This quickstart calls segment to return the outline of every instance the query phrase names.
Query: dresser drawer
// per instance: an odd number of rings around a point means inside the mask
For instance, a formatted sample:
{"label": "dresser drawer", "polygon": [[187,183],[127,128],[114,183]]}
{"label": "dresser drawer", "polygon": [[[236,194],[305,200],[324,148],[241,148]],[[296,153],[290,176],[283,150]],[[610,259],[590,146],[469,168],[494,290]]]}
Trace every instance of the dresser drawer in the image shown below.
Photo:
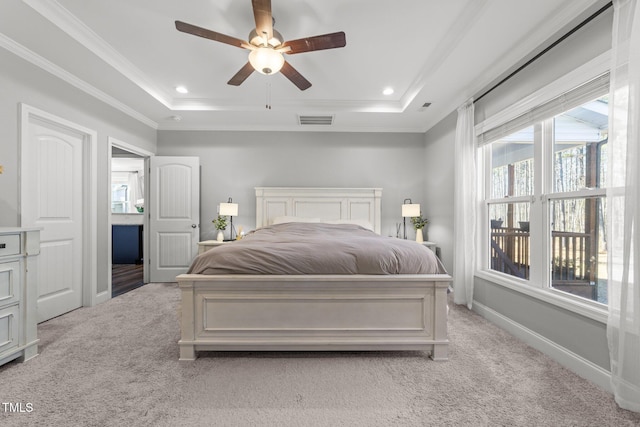
{"label": "dresser drawer", "polygon": [[20,253],[20,234],[10,234],[8,235],[0,235],[0,257],[3,256],[15,255]]}
{"label": "dresser drawer", "polygon": [[0,307],[2,307],[16,302],[20,300],[21,285],[20,278],[20,261],[15,261],[13,262],[8,262],[0,263]]}
{"label": "dresser drawer", "polygon": [[19,346],[19,305],[14,305],[0,310],[0,360],[4,353]]}

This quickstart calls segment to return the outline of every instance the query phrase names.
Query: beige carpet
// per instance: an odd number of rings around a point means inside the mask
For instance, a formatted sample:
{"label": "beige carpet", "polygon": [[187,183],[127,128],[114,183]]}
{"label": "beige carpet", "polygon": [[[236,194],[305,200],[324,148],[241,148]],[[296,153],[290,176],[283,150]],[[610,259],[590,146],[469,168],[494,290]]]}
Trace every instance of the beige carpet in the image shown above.
{"label": "beige carpet", "polygon": [[196,362],[178,362],[178,326],[176,317],[179,295],[176,284],[149,284],[94,308],[81,309],[39,325],[41,343],[39,356],[25,364],[12,362],[0,368],[0,401],[32,405],[32,412],[5,412],[0,405],[0,426],[414,426],[623,426],[640,425],[640,415],[619,409],[610,395],[462,307],[452,306],[450,313],[450,361],[434,362],[415,352],[281,353],[204,353]]}

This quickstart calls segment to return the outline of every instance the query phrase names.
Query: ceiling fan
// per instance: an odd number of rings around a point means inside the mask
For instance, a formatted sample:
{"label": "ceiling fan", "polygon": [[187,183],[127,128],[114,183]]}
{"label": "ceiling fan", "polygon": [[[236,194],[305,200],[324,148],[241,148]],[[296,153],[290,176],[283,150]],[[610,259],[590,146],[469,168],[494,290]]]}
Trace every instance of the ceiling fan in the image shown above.
{"label": "ceiling fan", "polygon": [[281,34],[273,28],[274,23],[271,7],[271,0],[252,0],[252,4],[256,28],[250,32],[248,41],[243,40],[179,21],[175,21],[176,29],[182,32],[216,41],[249,50],[249,61],[228,81],[228,85],[240,86],[255,70],[266,75],[274,74],[279,71],[301,90],[307,90],[312,84],[295,69],[284,59],[283,54],[294,54],[342,47],[346,45],[345,32],[339,32],[287,41],[285,41]]}

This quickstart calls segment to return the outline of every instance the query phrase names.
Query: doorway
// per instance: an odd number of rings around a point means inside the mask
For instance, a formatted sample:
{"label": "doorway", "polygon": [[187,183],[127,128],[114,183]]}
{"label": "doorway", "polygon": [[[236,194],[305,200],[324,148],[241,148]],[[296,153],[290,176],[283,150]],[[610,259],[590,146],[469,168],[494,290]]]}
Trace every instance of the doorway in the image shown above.
{"label": "doorway", "polygon": [[140,149],[110,138],[110,178],[109,182],[110,206],[109,218],[110,264],[110,282],[111,298],[116,297],[141,286],[148,282],[147,278],[145,258],[148,231],[145,208],[145,196],[147,185],[147,175],[148,165],[147,160],[151,154]]}

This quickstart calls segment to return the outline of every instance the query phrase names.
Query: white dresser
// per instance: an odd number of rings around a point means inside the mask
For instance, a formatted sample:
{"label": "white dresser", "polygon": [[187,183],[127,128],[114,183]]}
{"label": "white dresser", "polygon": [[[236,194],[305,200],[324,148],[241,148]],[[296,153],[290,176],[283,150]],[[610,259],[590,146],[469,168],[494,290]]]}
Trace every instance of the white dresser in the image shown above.
{"label": "white dresser", "polygon": [[40,250],[40,229],[26,228],[0,227],[0,365],[18,358],[22,361],[26,361],[37,355],[37,276],[37,261]]}

